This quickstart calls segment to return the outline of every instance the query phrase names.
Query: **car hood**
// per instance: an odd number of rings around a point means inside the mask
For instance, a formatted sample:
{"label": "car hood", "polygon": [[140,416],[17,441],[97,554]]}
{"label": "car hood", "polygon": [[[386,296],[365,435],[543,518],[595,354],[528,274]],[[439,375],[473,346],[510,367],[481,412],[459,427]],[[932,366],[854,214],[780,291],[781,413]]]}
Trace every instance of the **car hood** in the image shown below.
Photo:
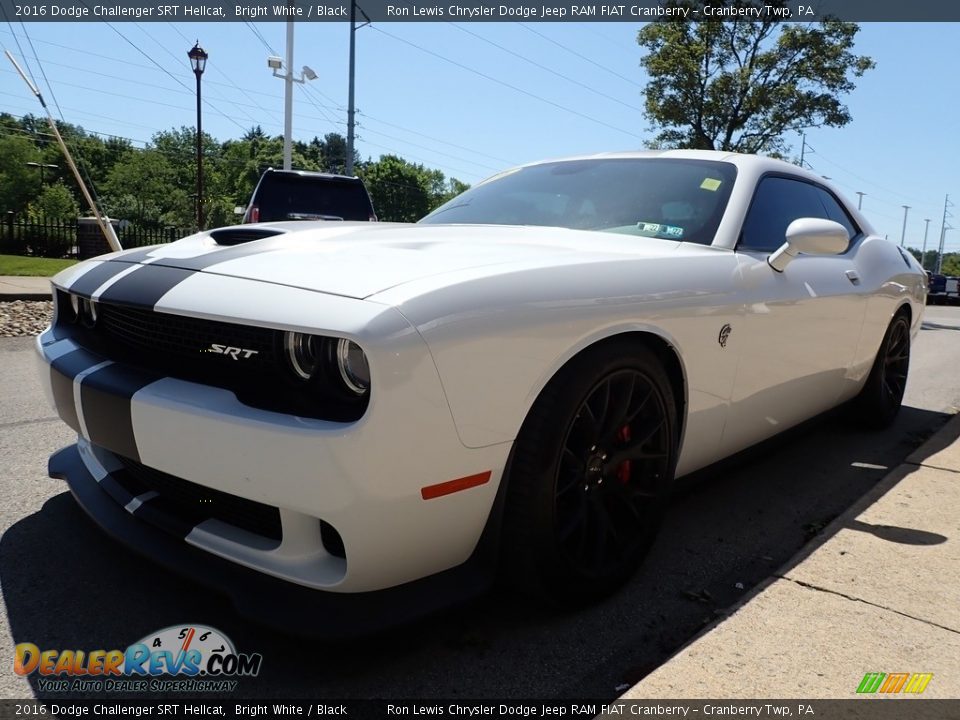
{"label": "car hood", "polygon": [[[631,236],[543,227],[429,225],[374,223],[279,223],[241,226],[191,236],[168,245],[122,252],[108,258],[119,262],[139,262],[284,285],[361,299],[401,284],[434,276],[487,267],[494,273],[524,267],[591,262],[619,256],[660,256],[674,254],[679,243]],[[268,236],[239,243],[225,230],[242,237],[242,233],[272,233]]]}

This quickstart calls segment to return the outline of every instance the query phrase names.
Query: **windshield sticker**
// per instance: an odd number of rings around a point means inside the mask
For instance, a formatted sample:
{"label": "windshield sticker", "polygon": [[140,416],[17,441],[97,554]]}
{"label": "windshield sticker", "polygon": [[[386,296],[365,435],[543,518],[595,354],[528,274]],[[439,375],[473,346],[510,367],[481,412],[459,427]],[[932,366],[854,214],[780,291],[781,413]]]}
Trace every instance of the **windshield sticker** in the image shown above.
{"label": "windshield sticker", "polygon": [[699,188],[711,191],[715,191],[721,186],[722,182],[721,180],[713,178],[705,178],[701,184]]}
{"label": "windshield sticker", "polygon": [[672,238],[679,238],[683,236],[684,231],[682,227],[656,223],[638,222],[637,227],[641,233],[652,235],[665,235]]}

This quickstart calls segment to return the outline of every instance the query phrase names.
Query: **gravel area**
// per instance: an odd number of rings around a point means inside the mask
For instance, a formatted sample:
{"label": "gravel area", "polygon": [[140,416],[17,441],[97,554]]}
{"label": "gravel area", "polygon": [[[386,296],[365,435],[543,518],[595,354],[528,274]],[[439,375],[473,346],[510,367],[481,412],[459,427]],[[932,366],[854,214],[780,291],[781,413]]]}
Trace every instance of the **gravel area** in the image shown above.
{"label": "gravel area", "polygon": [[0,301],[0,337],[21,337],[37,335],[44,330],[49,323],[53,313],[53,301]]}

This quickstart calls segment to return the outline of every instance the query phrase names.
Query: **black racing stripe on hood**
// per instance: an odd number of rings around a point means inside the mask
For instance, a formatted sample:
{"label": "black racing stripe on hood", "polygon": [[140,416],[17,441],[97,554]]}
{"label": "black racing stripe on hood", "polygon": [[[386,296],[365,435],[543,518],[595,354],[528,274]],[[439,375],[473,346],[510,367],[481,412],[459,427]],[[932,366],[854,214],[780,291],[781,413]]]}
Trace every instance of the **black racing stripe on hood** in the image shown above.
{"label": "black racing stripe on hood", "polygon": [[[271,242],[274,238],[266,239],[241,246],[229,247],[186,258],[158,258],[142,266],[118,280],[104,291],[99,299],[104,302],[125,304],[152,309],[164,295],[189,277],[201,271],[229,261],[277,250],[282,246]],[[137,260],[136,253],[104,264],[117,265],[121,270],[129,267],[128,262]],[[139,259],[146,259],[146,252]]]}
{"label": "black racing stripe on hood", "polygon": [[152,263],[143,266],[123,277],[106,289],[99,298],[101,302],[133,305],[149,309],[153,308],[163,295],[194,274],[196,271],[157,265]]}
{"label": "black racing stripe on hood", "polygon": [[152,245],[141,248],[131,250],[120,256],[111,259],[110,262],[127,263],[140,263],[148,259],[150,253],[163,248],[165,245]]}
{"label": "black racing stripe on hood", "polygon": [[184,258],[161,258],[152,262],[151,265],[164,266],[197,271],[208,269],[221,263],[277,250],[286,245],[277,241],[287,237],[283,235],[267,238],[242,245],[222,247],[200,255]]}
{"label": "black racing stripe on hood", "polygon": [[84,377],[80,388],[82,412],[90,440],[94,443],[120,455],[140,461],[132,422],[131,401],[134,393],[163,377],[161,375],[112,364]]}
{"label": "black racing stripe on hood", "polygon": [[122,272],[130,270],[131,265],[121,262],[114,262],[108,261],[94,267],[76,280],[68,289],[71,293],[89,297],[103,284]]}

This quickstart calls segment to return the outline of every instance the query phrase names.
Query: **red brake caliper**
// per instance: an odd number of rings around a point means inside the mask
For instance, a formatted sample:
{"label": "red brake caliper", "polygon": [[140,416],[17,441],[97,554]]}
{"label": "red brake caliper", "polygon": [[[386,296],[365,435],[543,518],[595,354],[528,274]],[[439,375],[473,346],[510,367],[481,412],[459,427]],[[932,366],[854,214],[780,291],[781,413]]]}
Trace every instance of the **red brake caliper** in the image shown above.
{"label": "red brake caliper", "polygon": [[[617,477],[620,482],[625,485],[629,483],[631,474],[631,460],[624,460],[617,469]],[[630,429],[629,425],[624,425],[619,431],[617,435],[619,440],[626,444],[630,441],[631,437]]]}

